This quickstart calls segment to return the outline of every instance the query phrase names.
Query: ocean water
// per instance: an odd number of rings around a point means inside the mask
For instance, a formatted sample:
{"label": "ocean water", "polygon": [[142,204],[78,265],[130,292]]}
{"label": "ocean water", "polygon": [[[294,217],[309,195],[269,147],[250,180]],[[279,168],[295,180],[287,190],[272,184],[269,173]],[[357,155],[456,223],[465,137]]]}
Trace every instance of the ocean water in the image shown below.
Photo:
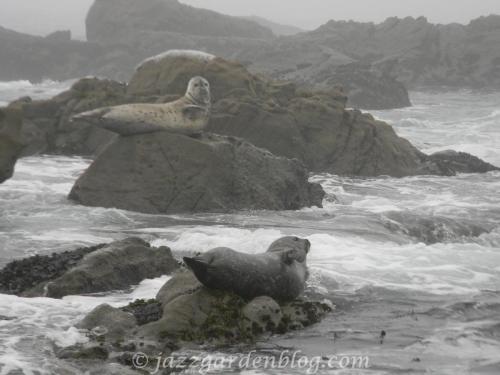
{"label": "ocean water", "polygon": [[[321,183],[327,193],[323,207],[286,212],[251,211],[234,214],[167,215],[148,215],[120,210],[78,206],[65,199],[73,183],[91,161],[75,157],[39,156],[20,159],[13,178],[0,186],[0,267],[12,260],[35,254],[46,254],[138,235],[156,245],[168,245],[175,251],[205,251],[216,246],[227,246],[249,253],[263,252],[278,236],[293,235],[308,238],[313,245],[308,260],[311,273],[308,287],[325,295],[335,303],[337,309],[320,323],[301,331],[270,338],[256,345],[261,353],[275,353],[280,350],[298,350],[309,356],[365,356],[369,358],[369,368],[363,371],[354,369],[319,368],[320,374],[499,374],[500,367],[500,173],[446,177],[425,176],[402,178],[348,178],[325,174],[311,176],[311,180]],[[54,349],[87,340],[72,326],[93,308],[104,301],[118,307],[135,299],[152,297],[168,277],[146,281],[126,291],[90,296],[70,296],[60,300],[41,298],[31,299],[0,295],[0,374],[96,374],[129,373],[117,367],[63,362],[54,358]],[[459,91],[443,93],[417,92],[411,94],[414,106],[406,109],[374,112],[375,116],[391,123],[397,132],[428,153],[449,148],[470,152],[500,166],[500,94]],[[232,369],[224,373],[262,374],[305,373],[300,369],[276,370],[269,369],[241,370]],[[0,101],[19,97],[18,88],[3,89],[0,83]],[[37,87],[23,91],[40,90],[40,96],[54,94],[51,88]],[[220,349],[219,354],[233,353],[234,349]]]}

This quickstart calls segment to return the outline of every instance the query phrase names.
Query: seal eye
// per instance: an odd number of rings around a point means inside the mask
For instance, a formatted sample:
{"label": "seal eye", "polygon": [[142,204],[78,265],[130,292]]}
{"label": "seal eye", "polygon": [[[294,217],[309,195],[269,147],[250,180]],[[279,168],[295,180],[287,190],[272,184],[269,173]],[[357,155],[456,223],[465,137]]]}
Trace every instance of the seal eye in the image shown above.
{"label": "seal eye", "polygon": [[194,87],[199,87],[199,85],[200,84],[196,83],[195,82]]}

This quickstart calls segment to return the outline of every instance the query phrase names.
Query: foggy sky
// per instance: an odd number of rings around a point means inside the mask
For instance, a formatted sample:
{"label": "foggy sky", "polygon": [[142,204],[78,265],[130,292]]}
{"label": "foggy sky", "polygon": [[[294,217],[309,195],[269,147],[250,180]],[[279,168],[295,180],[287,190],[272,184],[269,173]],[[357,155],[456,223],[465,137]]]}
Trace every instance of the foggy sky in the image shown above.
{"label": "foggy sky", "polygon": [[[467,23],[472,19],[482,15],[495,14],[500,14],[500,0],[181,0],[181,2],[198,7],[202,7],[233,15],[255,15],[267,18],[276,22],[294,25],[307,29],[313,29],[331,19],[342,20],[352,19],[358,21],[372,21],[379,22],[391,16],[426,16],[431,22],[440,23],[460,22]],[[29,33],[44,35],[56,30],[65,29],[71,29],[76,37],[83,37],[85,33],[84,22],[87,10],[94,0],[0,0],[0,26]]]}

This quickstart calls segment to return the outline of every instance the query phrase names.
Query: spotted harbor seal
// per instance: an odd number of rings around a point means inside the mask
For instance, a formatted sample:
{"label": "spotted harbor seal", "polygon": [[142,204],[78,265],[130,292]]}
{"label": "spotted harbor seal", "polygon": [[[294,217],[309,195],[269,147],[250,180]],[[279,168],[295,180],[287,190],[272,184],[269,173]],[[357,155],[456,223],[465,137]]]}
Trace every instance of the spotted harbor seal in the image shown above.
{"label": "spotted harbor seal", "polygon": [[135,103],[101,108],[81,113],[72,117],[73,120],[81,120],[124,136],[149,133],[160,131],[174,132],[188,135],[198,133],[204,129],[208,123],[211,104],[210,88],[209,83],[205,78],[197,76],[190,79],[185,96],[173,102],[159,104]]}
{"label": "spotted harbor seal", "polygon": [[308,275],[306,257],[310,247],[310,241],[289,236],[274,241],[265,253],[257,254],[251,254],[241,253],[231,249],[222,247],[213,249],[194,257],[183,257],[184,261],[203,285],[209,288],[232,292],[246,299],[252,299],[259,296],[268,296],[279,301],[287,301],[294,300],[303,292]]}

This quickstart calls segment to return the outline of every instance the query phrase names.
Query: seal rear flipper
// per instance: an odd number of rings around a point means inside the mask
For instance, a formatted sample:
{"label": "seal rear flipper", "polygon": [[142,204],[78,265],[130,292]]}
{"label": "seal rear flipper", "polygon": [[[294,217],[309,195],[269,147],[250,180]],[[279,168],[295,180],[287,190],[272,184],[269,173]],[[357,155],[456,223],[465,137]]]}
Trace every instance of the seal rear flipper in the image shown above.
{"label": "seal rear flipper", "polygon": [[103,107],[105,108],[100,108],[80,113],[73,115],[70,120],[73,121],[84,121],[94,125],[99,123],[105,115],[111,111],[111,107]]}
{"label": "seal rear flipper", "polygon": [[192,270],[198,280],[203,283],[206,281],[208,273],[208,268],[209,264],[203,260],[198,258],[184,257],[183,258],[184,263],[188,266],[188,268]]}

